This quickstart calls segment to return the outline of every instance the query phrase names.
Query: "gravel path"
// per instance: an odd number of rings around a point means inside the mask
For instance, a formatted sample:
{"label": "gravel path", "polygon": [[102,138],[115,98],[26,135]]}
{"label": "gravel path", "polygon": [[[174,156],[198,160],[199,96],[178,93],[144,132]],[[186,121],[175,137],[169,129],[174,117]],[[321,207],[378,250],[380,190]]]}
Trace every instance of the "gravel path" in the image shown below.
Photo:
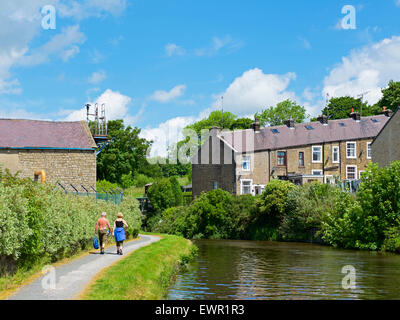
{"label": "gravel path", "polygon": [[25,286],[8,298],[8,300],[63,300],[76,299],[86,288],[97,274],[117,261],[122,259],[129,253],[139,248],[160,240],[158,236],[142,235],[139,240],[125,243],[123,248],[124,256],[117,255],[115,246],[107,248],[104,255],[99,255],[99,249],[88,255],[61,266],[57,267],[51,272],[37,279],[29,285]]}

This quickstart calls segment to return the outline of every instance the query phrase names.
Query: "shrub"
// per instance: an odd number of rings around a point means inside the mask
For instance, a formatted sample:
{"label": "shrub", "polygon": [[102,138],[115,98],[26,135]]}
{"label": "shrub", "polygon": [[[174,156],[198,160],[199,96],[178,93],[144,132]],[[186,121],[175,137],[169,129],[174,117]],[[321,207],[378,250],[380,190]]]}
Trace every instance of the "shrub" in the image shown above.
{"label": "shrub", "polygon": [[126,197],[120,206],[105,202],[100,200],[96,201],[91,197],[81,197],[73,195],[66,195],[61,189],[55,189],[53,185],[43,185],[35,183],[29,179],[24,180],[12,178],[6,174],[0,182],[0,257],[11,259],[21,267],[30,267],[40,260],[54,261],[73,254],[89,246],[93,236],[95,224],[101,212],[106,211],[111,224],[119,212],[123,212],[125,219],[129,225],[128,236],[136,236],[140,229],[140,222],[141,218],[136,199]]}
{"label": "shrub", "polygon": [[101,181],[97,181],[96,185],[96,189],[98,193],[102,193],[104,192],[103,189],[107,191],[107,192],[111,189],[116,190],[114,189],[118,188],[118,184],[109,182],[110,181],[104,180],[99,180]]}
{"label": "shrub", "polygon": [[288,202],[288,196],[289,192],[295,188],[295,185],[289,181],[273,180],[266,187],[264,191],[258,201],[259,213],[258,219],[257,223],[267,224],[273,227],[278,227],[280,223],[282,217],[286,210]]}
{"label": "shrub", "polygon": [[178,180],[176,176],[174,176],[169,178],[171,185],[172,191],[174,195],[175,203],[174,201],[174,206],[181,206],[183,203],[183,195],[181,187]]}
{"label": "shrub", "polygon": [[147,195],[154,209],[154,213],[158,213],[161,214],[164,210],[174,206],[175,202],[175,197],[170,180],[166,177],[155,182],[149,189]]}
{"label": "shrub", "polygon": [[133,185],[136,187],[143,187],[148,184],[154,181],[153,180],[153,179],[143,174],[136,174],[134,178],[133,179]]}
{"label": "shrub", "polygon": [[301,241],[305,240],[312,241],[320,241],[320,231],[322,227],[322,222],[326,214],[334,213],[334,203],[343,192],[339,189],[330,185],[317,183],[312,183],[304,186],[297,186],[290,191],[287,198],[287,204],[285,212],[282,218],[279,230],[281,236],[283,240],[296,241]]}

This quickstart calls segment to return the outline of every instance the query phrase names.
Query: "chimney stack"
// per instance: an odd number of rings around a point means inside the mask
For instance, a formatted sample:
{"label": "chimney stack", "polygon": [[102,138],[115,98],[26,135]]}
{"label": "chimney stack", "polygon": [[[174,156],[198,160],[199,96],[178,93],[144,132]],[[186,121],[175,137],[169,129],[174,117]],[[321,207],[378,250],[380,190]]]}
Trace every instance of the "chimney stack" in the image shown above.
{"label": "chimney stack", "polygon": [[256,132],[260,132],[260,123],[258,118],[255,118],[255,122],[252,123],[251,128],[252,129]]}
{"label": "chimney stack", "polygon": [[216,136],[221,133],[222,129],[222,128],[215,126],[211,128],[210,129],[210,136]]}
{"label": "chimney stack", "polygon": [[361,119],[360,113],[354,111],[354,108],[352,108],[352,112],[349,114],[350,118],[351,118],[356,121],[360,121]]}
{"label": "chimney stack", "polygon": [[328,117],[325,115],[319,115],[317,119],[320,123],[324,125],[328,125]]}
{"label": "chimney stack", "polygon": [[391,117],[393,114],[392,110],[388,109],[385,107],[383,107],[383,109],[382,114],[383,114],[388,117]]}
{"label": "chimney stack", "polygon": [[290,119],[285,121],[285,125],[291,129],[294,129],[295,127],[294,119],[290,118]]}

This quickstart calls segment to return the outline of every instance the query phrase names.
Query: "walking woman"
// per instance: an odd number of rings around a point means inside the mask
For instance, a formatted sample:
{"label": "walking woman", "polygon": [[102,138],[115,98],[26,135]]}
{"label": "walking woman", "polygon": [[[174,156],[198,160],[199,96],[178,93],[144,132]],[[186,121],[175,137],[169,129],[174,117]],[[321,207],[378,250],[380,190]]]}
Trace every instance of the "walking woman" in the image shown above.
{"label": "walking woman", "polygon": [[107,238],[107,234],[108,230],[111,234],[111,229],[109,221],[106,218],[106,214],[107,213],[103,212],[101,218],[99,218],[96,224],[95,231],[95,236],[98,230],[98,235],[99,237],[101,254],[104,254],[104,251],[106,243]]}
{"label": "walking woman", "polygon": [[123,254],[122,252],[123,242],[125,239],[125,228],[128,228],[128,225],[124,219],[123,221],[123,214],[118,212],[118,216],[117,220],[115,220],[113,228],[113,234],[115,238],[117,249],[117,254],[121,255]]}

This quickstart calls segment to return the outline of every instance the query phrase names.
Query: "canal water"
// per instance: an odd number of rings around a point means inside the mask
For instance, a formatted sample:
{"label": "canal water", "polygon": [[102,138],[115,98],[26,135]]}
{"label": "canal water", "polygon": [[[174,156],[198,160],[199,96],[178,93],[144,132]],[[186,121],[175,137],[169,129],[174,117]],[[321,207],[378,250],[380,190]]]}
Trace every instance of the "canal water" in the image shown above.
{"label": "canal water", "polygon": [[[194,242],[199,248],[199,255],[190,265],[188,270],[178,275],[177,280],[170,289],[168,298],[176,300],[215,300],[258,299],[262,300],[273,299],[294,299],[298,300],[323,299],[400,299],[400,255],[384,253],[342,250],[318,245],[297,243],[258,242],[250,241],[230,241],[203,240]],[[347,272],[342,273],[345,266],[350,266]],[[345,289],[352,285],[356,286],[351,289]],[[351,275],[355,270],[355,278]]]}

